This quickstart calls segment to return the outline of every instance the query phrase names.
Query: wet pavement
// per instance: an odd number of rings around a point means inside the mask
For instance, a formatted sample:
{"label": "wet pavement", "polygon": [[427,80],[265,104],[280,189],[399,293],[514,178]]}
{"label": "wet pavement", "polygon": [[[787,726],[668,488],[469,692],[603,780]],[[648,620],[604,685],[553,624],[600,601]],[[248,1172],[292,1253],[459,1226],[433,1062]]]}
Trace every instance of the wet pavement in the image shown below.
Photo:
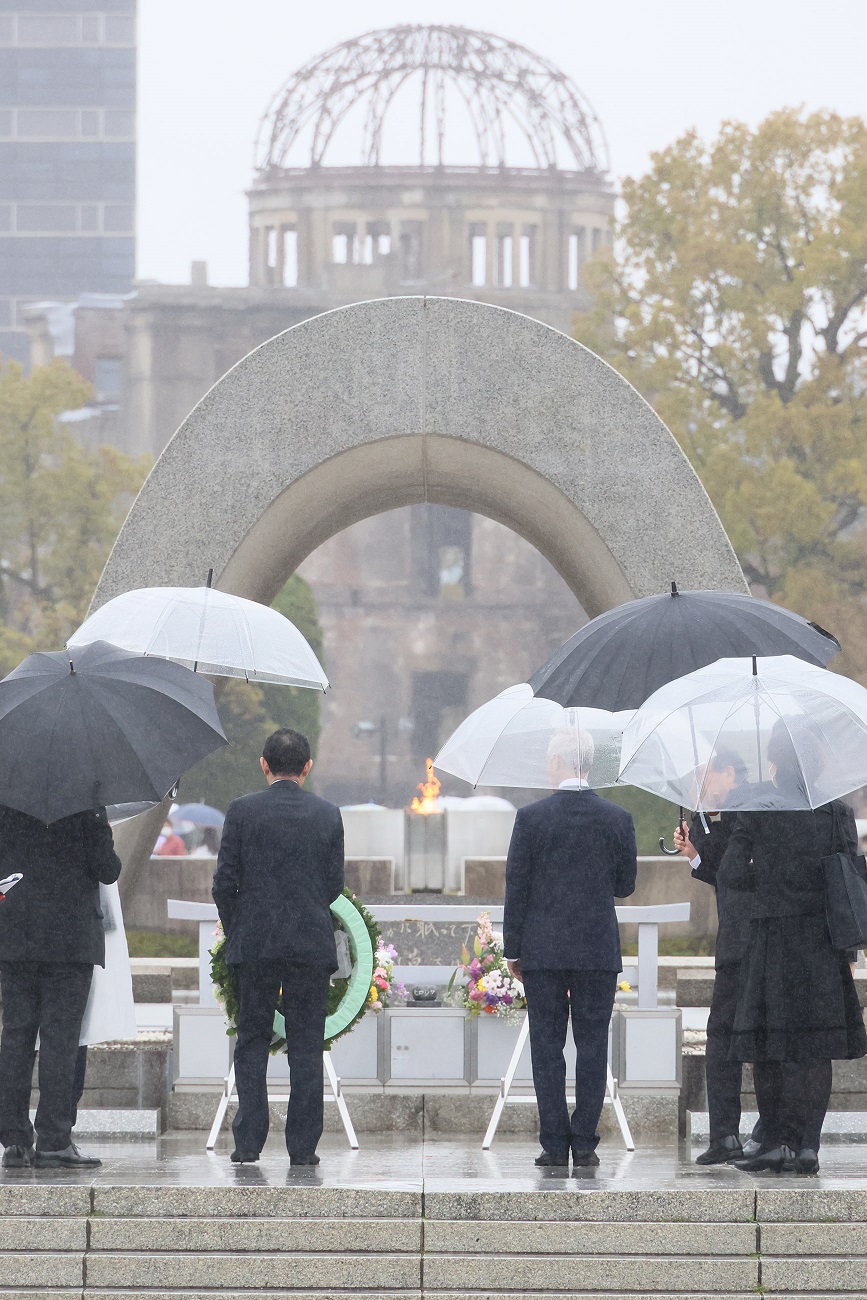
{"label": "wet pavement", "polygon": [[374,1188],[384,1191],[443,1192],[525,1192],[566,1190],[635,1191],[665,1190],[715,1191],[757,1188],[867,1189],[867,1144],[834,1144],[822,1149],[820,1176],[810,1180],[791,1174],[746,1174],[730,1166],[700,1167],[693,1162],[701,1146],[642,1144],[631,1154],[613,1139],[599,1145],[599,1168],[538,1170],[532,1164],[539,1145],[523,1136],[499,1135],[490,1151],[481,1151],[481,1136],[436,1134],[424,1138],[401,1134],[360,1134],[360,1150],[352,1152],[341,1134],[326,1134],[319,1145],[320,1166],[291,1168],[280,1135],[272,1134],[257,1164],[238,1166],[230,1163],[231,1137],[223,1134],[214,1153],[205,1151],[205,1132],[169,1132],[155,1141],[82,1143],[82,1148],[101,1157],[103,1166],[89,1171],[51,1170],[2,1170],[2,1182],[58,1185],[171,1187],[284,1186],[318,1186],[329,1189]]}

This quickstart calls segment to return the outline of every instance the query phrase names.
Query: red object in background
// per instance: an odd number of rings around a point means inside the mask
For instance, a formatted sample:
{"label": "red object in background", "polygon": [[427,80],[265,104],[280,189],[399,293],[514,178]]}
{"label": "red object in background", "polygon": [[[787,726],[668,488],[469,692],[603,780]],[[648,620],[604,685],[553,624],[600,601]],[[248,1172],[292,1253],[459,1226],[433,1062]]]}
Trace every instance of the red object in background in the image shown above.
{"label": "red object in background", "polygon": [[155,856],[187,856],[187,848],[183,839],[173,831],[155,850]]}

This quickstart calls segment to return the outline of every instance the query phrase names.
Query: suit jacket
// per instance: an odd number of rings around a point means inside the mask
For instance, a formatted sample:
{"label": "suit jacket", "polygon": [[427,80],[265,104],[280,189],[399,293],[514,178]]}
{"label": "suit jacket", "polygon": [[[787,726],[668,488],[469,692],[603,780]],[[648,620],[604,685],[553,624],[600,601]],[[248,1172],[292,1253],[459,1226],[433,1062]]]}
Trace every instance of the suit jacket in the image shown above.
{"label": "suit jacket", "polygon": [[227,811],[212,891],[227,939],[226,960],[232,964],[261,960],[280,960],[338,969],[330,906],[344,888],[344,842],[342,817],[337,807],[286,779],[233,802]]}
{"label": "suit jacket", "polygon": [[524,969],[621,970],[622,962],[614,898],[631,896],[635,888],[637,865],[635,830],[630,813],[588,789],[561,790],[518,811],[508,853],[504,919],[504,953],[510,959],[520,959]]}
{"label": "suit jacket", "polygon": [[707,820],[707,832],[698,814],[693,816],[690,827],[690,840],[700,855],[700,864],[691,874],[715,889],[718,915],[718,929],[715,947],[715,964],[717,968],[741,961],[746,950],[754,900],[748,874],[744,876],[743,888],[734,889],[719,880],[719,867],[737,821],[738,813],[722,811],[719,820]]}
{"label": "suit jacket", "polygon": [[99,884],[113,884],[118,878],[122,865],[114,850],[112,834],[104,810],[82,812],[48,825],[14,810],[4,808],[0,810],[0,879],[16,871],[24,876],[0,904],[0,962],[78,962],[104,966],[105,948],[103,917],[99,899]]}
{"label": "suit jacket", "polygon": [[833,806],[829,804],[814,811],[785,811],[740,812],[719,868],[718,879],[726,887],[734,890],[756,888],[752,914],[756,918],[814,915],[825,916],[824,874],[820,858],[837,850],[857,853],[857,833],[853,810],[847,805],[837,800],[838,825],[842,828],[842,837],[833,835]]}

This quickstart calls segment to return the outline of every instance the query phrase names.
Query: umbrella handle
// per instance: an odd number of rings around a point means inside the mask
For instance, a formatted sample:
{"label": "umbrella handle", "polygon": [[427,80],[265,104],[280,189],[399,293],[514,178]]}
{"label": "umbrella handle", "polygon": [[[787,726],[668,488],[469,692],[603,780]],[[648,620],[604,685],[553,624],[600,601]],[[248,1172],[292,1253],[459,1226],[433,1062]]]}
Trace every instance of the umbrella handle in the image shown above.
{"label": "umbrella handle", "polygon": [[[660,851],[667,856],[676,856],[681,852],[676,848],[670,849],[666,847],[663,837],[659,837],[658,843]],[[682,806],[679,810],[679,828],[683,828],[684,816]],[[677,594],[673,589],[672,595]]]}

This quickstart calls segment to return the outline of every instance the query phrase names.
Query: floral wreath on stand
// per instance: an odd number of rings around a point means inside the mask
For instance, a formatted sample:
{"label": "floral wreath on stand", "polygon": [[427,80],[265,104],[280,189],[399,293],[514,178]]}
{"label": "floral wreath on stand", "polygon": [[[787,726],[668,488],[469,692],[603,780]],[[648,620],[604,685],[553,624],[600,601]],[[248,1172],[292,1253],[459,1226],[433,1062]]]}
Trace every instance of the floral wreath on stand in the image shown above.
{"label": "floral wreath on stand", "polygon": [[[465,1009],[472,1015],[495,1015],[506,1022],[517,1019],[517,1013],[527,1006],[522,983],[510,974],[503,954],[502,937],[494,933],[488,912],[482,912],[477,920],[477,932],[473,942],[473,955],[464,944],[461,950],[461,960],[449,983],[449,1001]],[[461,974],[467,982],[456,982]]]}
{"label": "floral wreath on stand", "polygon": [[[403,985],[393,983],[393,966],[399,955],[392,945],[383,945],[379,928],[371,914],[350,890],[345,889],[330,907],[339,927],[346,932],[352,961],[352,972],[346,977],[332,976],[328,993],[324,1049],[329,1051],[334,1042],[350,1032],[369,1010],[379,1011],[388,1006],[392,997],[405,1000],[407,994]],[[228,1022],[227,1036],[236,1036],[239,1011],[238,989],[234,973],[225,958],[226,937],[219,922],[215,930],[215,942],[211,949],[211,975],[215,997],[223,1009]],[[283,1008],[286,990],[280,990],[270,1051],[273,1055],[286,1048]]]}

